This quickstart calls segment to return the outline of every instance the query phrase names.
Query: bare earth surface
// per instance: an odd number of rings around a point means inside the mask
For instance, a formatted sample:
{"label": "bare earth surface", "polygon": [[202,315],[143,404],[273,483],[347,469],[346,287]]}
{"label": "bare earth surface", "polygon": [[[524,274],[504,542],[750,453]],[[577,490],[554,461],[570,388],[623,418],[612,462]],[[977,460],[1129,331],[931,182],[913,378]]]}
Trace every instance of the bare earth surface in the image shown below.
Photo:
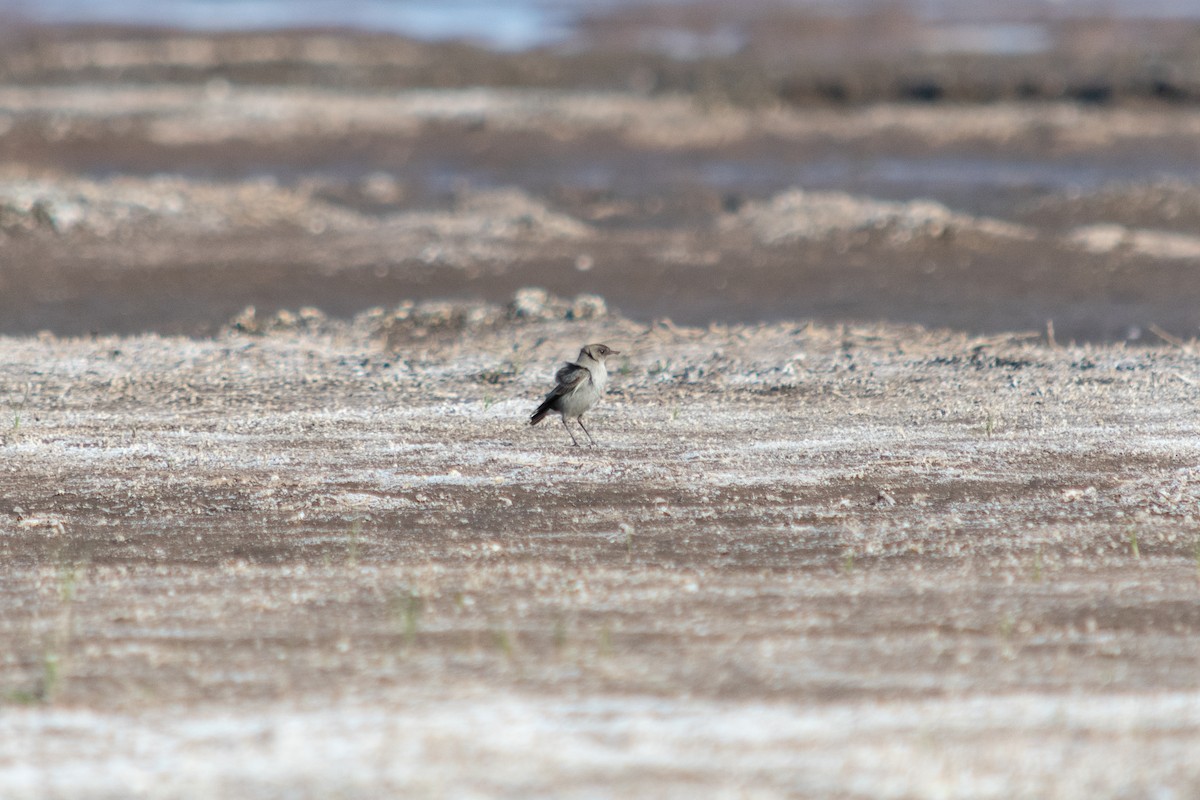
{"label": "bare earth surface", "polygon": [[[842,21],[766,17],[754,45],[722,57],[651,57],[625,48],[649,24],[633,9],[592,31],[605,47],[509,54],[334,32],[215,34],[106,30],[0,30],[0,738],[0,798],[749,797],[1186,798],[1200,796],[1200,349],[1200,132],[1194,24],[1061,22],[1063,43],[1036,57],[901,56],[927,41],[913,16],[868,17],[863,25],[902,33],[894,52],[852,50],[846,42],[888,43]],[[587,416],[598,447],[575,449],[557,422],[525,424],[560,363],[592,341],[616,348],[607,400]],[[1144,35],[1133,57],[1121,42],[1134,27]]]}
{"label": "bare earth surface", "polygon": [[[471,54],[449,47],[431,53],[400,40],[364,43],[329,35],[245,36],[223,43],[198,35],[137,38],[99,33],[0,52],[0,160],[0,334],[162,333],[210,336],[249,303],[266,312],[312,305],[344,319],[381,303],[448,298],[504,302],[521,286],[542,286],[558,294],[598,293],[630,318],[696,324],[797,320],[913,324],[985,334],[1054,328],[1060,341],[1145,341],[1153,325],[1184,339],[1199,332],[1200,112],[1194,103],[1089,104],[1008,98],[984,104],[874,102],[793,104],[641,86],[636,63],[614,87],[570,84],[567,64],[548,65],[542,82],[444,86]],[[424,75],[439,88],[410,84]]]}
{"label": "bare earth surface", "polygon": [[[1197,668],[1200,477],[1194,401],[1200,358],[1186,349],[1056,348],[1011,336],[982,339],[888,327],[675,327],[608,316],[597,299],[560,302],[531,290],[504,306],[419,305],[334,323],[314,313],[250,319],[210,341],[169,338],[4,339],[0,381],[5,479],[0,534],[4,557],[0,737],[0,793],[7,797],[152,797],[503,796],[727,796],[998,797],[1192,796],[1200,789],[1200,685]],[[618,347],[609,400],[590,415],[599,447],[574,449],[556,423],[529,428],[525,418],[557,365],[586,340]]]}

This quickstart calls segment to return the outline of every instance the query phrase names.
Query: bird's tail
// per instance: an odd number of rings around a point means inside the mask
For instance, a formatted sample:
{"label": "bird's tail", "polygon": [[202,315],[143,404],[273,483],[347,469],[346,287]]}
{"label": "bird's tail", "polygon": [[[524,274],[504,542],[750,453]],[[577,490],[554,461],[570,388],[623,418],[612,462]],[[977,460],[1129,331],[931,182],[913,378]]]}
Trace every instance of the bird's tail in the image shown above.
{"label": "bird's tail", "polygon": [[551,399],[544,400],[530,417],[530,425],[537,425],[549,412],[550,414]]}

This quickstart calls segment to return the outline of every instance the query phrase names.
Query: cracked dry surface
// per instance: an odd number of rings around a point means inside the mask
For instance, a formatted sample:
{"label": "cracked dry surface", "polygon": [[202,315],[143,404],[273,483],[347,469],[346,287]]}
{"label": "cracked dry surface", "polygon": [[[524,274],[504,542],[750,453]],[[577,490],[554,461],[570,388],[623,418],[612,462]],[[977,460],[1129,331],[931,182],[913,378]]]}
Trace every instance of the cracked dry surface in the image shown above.
{"label": "cracked dry surface", "polygon": [[[0,625],[0,793],[6,797],[407,796],[692,796],[1003,797],[1189,796],[1199,791],[1200,449],[1194,407],[1200,360],[1189,348],[1054,347],[1022,337],[975,338],[903,327],[650,327],[611,315],[573,321],[443,305],[362,315],[348,324],[294,314],[261,336],[231,330],[215,338],[0,339],[0,555],[6,564]],[[588,340],[616,346],[608,400],[589,415],[598,448],[572,448],[556,420],[530,429],[525,419],[558,366]]]}

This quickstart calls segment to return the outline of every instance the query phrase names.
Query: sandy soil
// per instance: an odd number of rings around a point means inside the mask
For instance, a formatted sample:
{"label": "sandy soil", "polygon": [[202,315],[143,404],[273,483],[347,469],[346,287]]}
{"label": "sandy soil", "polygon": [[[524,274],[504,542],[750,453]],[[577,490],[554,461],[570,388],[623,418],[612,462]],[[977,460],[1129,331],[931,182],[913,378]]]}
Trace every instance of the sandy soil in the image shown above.
{"label": "sandy soil", "polygon": [[[381,303],[446,298],[503,303],[521,286],[538,285],[560,294],[598,293],[630,318],[701,325],[789,320],[913,323],[986,334],[1054,328],[1060,341],[1156,341],[1154,326],[1185,340],[1199,331],[1200,166],[1195,156],[1200,114],[1188,99],[1194,54],[1184,26],[1163,23],[1159,32],[1061,21],[1066,68],[1010,56],[1002,76],[985,56],[928,63],[905,37],[920,33],[898,16],[880,28],[901,39],[895,52],[859,60],[844,46],[842,59],[797,66],[769,44],[804,35],[861,37],[862,29],[808,19],[736,20],[753,39],[744,55],[695,59],[650,55],[609,39],[639,17],[617,14],[578,50],[507,53],[331,31],[243,34],[13,28],[0,52],[0,333],[211,335],[249,303],[268,313],[311,305],[345,319]],[[921,75],[962,86],[914,104],[904,83]],[[1089,102],[1071,102],[1073,85],[1097,87],[1097,80],[1128,84]],[[841,102],[820,99],[809,84],[837,79],[853,87]],[[704,29],[704,15],[670,23]],[[1156,94],[1155,81],[1179,84],[1175,93]]]}
{"label": "sandy soil", "polygon": [[[521,286],[539,285],[562,294],[597,292],[634,319],[670,318],[687,324],[805,319],[828,323],[883,320],[988,333],[1055,328],[1061,340],[1142,340],[1153,325],[1185,339],[1200,329],[1197,309],[1200,184],[1188,181],[1200,116],[1190,108],[1088,110],[1064,105],[1001,105],[971,108],[892,106],[830,110],[708,108],[693,98],[512,90],[377,92],[236,88],[219,82],[215,87],[74,86],[0,89],[1,140],[14,160],[0,167],[0,237],[6,262],[0,277],[0,332],[211,334],[249,302],[266,311],[312,305],[346,318],[379,303],[447,297],[502,302]],[[800,177],[815,161],[844,176],[828,188],[802,188]],[[904,167],[904,180],[858,186],[846,162],[880,173]],[[987,174],[1027,170],[1031,184],[997,185]],[[1068,188],[1097,171],[1111,177],[1086,191]],[[952,175],[947,184],[925,184],[925,173]]]}
{"label": "sandy soil", "polygon": [[[4,600],[0,788],[5,797],[207,796],[232,790],[245,797],[422,795],[689,796],[699,789],[728,796],[1187,796],[1199,789],[1200,689],[1196,678],[1200,489],[1194,401],[1200,358],[1188,348],[1060,347],[1013,335],[983,339],[897,327],[643,325],[607,313],[598,298],[559,301],[529,290],[503,306],[428,304],[374,311],[342,324],[310,310],[268,318],[247,313],[217,338],[5,338],[0,374],[5,480],[0,516]],[[572,448],[560,427],[524,423],[558,362],[597,339],[618,348],[609,400],[591,415],[598,448]]]}
{"label": "sandy soil", "polygon": [[[623,49],[643,20],[634,11],[587,23],[597,48],[508,54],[333,32],[210,35],[102,30],[0,31],[0,668],[0,795],[6,798],[245,797],[1190,797],[1200,794],[1200,447],[1197,430],[1200,178],[1191,29],[1154,22],[1123,28],[1070,20],[1044,22],[1056,45],[1042,58],[969,59],[916,47],[931,40],[906,17],[859,20],[900,33],[838,64],[787,42],[861,40],[863,28],[770,17],[733,56],[671,59]],[[589,417],[599,447],[574,449],[558,424],[525,424],[560,362],[596,340],[618,348],[608,400]]]}

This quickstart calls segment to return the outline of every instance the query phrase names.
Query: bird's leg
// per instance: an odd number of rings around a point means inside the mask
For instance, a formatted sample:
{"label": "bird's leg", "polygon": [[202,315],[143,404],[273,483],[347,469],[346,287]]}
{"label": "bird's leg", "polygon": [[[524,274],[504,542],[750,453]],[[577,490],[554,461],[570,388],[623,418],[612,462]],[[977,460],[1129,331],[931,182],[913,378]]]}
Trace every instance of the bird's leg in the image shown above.
{"label": "bird's leg", "polygon": [[572,440],[574,446],[578,447],[579,445],[578,441],[569,427],[565,418],[565,416],[559,418],[567,431]]}
{"label": "bird's leg", "polygon": [[578,423],[588,437],[589,440],[594,447],[596,444],[590,433],[583,424],[582,419],[582,415],[576,419]]}

